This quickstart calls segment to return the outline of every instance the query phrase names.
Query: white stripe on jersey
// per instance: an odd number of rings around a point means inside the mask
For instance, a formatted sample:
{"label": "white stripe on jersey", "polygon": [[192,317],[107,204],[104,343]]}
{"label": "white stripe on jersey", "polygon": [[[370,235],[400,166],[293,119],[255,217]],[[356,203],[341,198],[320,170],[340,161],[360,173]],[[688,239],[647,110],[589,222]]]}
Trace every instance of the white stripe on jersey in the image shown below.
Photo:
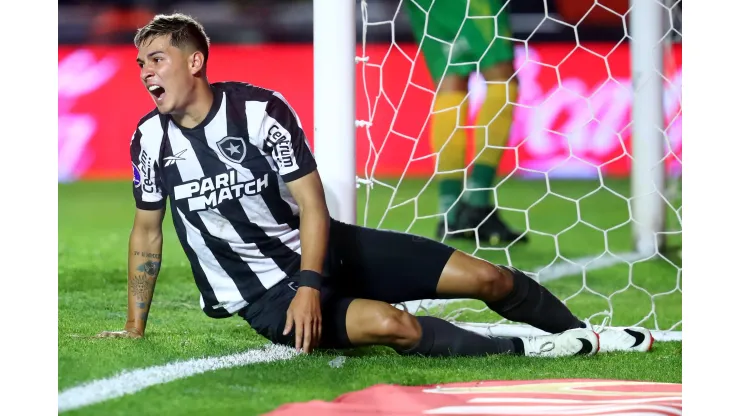
{"label": "white stripe on jersey", "polygon": [[[261,195],[244,195],[238,199],[240,204],[248,219],[253,223],[259,226],[267,236],[277,238],[292,250],[300,255],[300,247],[299,230],[292,230],[288,225],[275,223],[274,219],[267,205]],[[249,262],[250,269],[255,273],[264,287],[269,289],[287,276],[270,257],[262,254],[254,243],[245,243],[239,238],[240,244],[231,244],[232,248],[244,259]],[[217,144],[222,138],[227,136],[226,99],[225,97],[219,111],[210,123],[204,129],[208,144],[211,149],[225,165],[235,170],[240,181],[251,181],[255,179],[253,173],[240,164],[227,160],[221,153]],[[266,103],[262,107],[263,114]]]}
{"label": "white stripe on jersey", "polygon": [[[278,168],[273,158],[263,151],[264,139],[267,135],[266,132],[261,132],[265,120],[271,120],[275,123],[280,124],[266,113],[266,108],[267,102],[259,101],[245,101],[245,110],[247,121],[250,142],[254,144],[273,170],[277,172]],[[284,182],[281,176],[277,174],[279,183],[279,189],[281,197],[290,207],[293,214],[296,215],[299,213],[299,208],[297,203]],[[288,246],[293,250],[300,254],[300,242]]]}
{"label": "white stripe on jersey", "polygon": [[[243,195],[239,200],[242,207],[249,220],[258,225],[268,236],[277,238],[296,253],[300,254],[300,247],[299,230],[294,230],[285,224],[276,224],[267,205],[261,195]],[[221,162],[237,171],[237,175],[241,180],[250,181],[255,179],[254,174],[240,164],[228,160],[223,156],[218,148],[217,142],[228,135],[227,130],[225,105],[222,106],[218,113],[205,129],[206,136],[209,146],[218,157]],[[265,114],[265,105],[259,106],[260,102],[246,101],[245,106],[247,110],[247,125],[259,124],[257,120],[261,121]],[[294,214],[298,212],[299,207],[278,174],[281,195],[291,208]],[[268,288],[281,279],[271,282],[277,277],[266,275],[257,274],[265,287]],[[285,275],[276,264],[267,255],[263,259],[275,265],[275,270],[280,272],[281,278]],[[260,111],[260,115],[250,123],[250,109]],[[266,154],[260,150],[261,156]]]}
{"label": "white stripe on jersey", "polygon": [[145,202],[160,202],[163,198],[161,192],[157,192],[154,186],[151,193],[142,182],[149,181],[153,184],[157,179],[153,167],[154,160],[157,160],[160,154],[160,149],[163,137],[163,131],[160,118],[155,115],[143,123],[139,128],[141,134],[141,138],[139,143],[141,148],[139,159],[144,151],[148,158],[152,160],[150,169],[144,166],[139,166],[140,170],[142,185],[142,194],[141,199]]}
{"label": "white stripe on jersey", "polygon": [[[188,243],[197,254],[199,263],[211,287],[218,302],[218,306],[222,307],[232,314],[238,311],[248,304],[242,297],[234,282],[226,273],[220,265],[206,244],[199,230],[190,223],[178,207],[177,212],[184,224],[187,236]],[[201,294],[200,300],[201,308],[206,307]]]}
{"label": "white stripe on jersey", "polygon": [[261,126],[262,128],[263,117],[266,113],[266,109],[267,101],[245,101],[245,111],[247,119],[247,124],[249,139],[260,151],[263,156],[267,154],[263,152],[264,137],[260,135]]}
{"label": "white stripe on jersey", "polygon": [[[188,240],[195,252],[218,301],[228,310],[237,306],[243,307],[246,303],[242,297],[234,281],[216,260],[213,254],[205,244],[200,233],[187,219],[184,215],[179,213],[188,231]],[[205,175],[189,141],[184,137],[179,129],[170,122],[168,132],[170,143],[174,154],[183,151],[189,156],[175,163],[184,182],[200,179]],[[231,240],[241,242],[241,239],[228,221],[223,218],[220,214],[211,210],[197,212],[209,233],[223,238],[231,244]],[[197,237],[190,238],[192,232],[197,233]],[[195,247],[191,239],[199,245]],[[211,264],[208,268],[204,262]]]}
{"label": "white stripe on jersey", "polygon": [[[210,209],[197,212],[210,234],[228,243],[232,249],[249,267],[257,276],[263,286],[268,289],[286,277],[284,273],[271,257],[262,254],[255,242],[245,243],[229,221],[216,209]],[[191,144],[174,124],[170,124],[169,133],[170,141],[174,155],[180,151],[186,150],[184,154],[192,155],[184,160],[178,161],[177,165],[183,182],[202,179],[205,175]],[[287,225],[275,225],[265,228],[265,224],[273,224],[275,219],[266,217],[270,213],[261,196],[243,196],[238,199],[249,220],[254,223],[257,219],[253,212],[250,216],[250,210],[257,210],[262,215],[257,224],[269,235],[291,242],[295,238],[283,230],[291,230]],[[223,158],[215,143],[227,135],[226,112],[226,101],[224,97],[220,110],[214,118],[205,129],[208,144],[221,161],[232,167],[236,165]],[[210,283],[213,278],[219,280],[228,280],[233,286],[233,290],[239,293],[233,281],[219,265],[219,272],[217,276],[207,276]],[[251,172],[245,169],[237,169],[239,180],[253,179]]]}

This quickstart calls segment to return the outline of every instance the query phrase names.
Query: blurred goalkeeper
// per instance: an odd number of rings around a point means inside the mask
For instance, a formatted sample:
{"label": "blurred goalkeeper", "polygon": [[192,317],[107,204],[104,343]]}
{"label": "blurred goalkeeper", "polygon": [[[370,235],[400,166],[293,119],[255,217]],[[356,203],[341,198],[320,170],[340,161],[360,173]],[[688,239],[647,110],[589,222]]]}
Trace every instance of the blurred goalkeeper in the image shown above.
{"label": "blurred goalkeeper", "polygon": [[[429,70],[438,90],[434,103],[431,131],[431,140],[434,151],[439,153],[439,172],[445,172],[439,182],[440,212],[446,212],[447,226],[451,237],[474,237],[473,233],[454,233],[462,229],[478,229],[480,241],[493,244],[527,241],[527,236],[512,230],[504,223],[492,203],[492,194],[497,168],[508,140],[513,117],[513,105],[517,97],[517,81],[514,75],[513,63],[514,53],[508,16],[501,0],[417,0],[418,6],[409,0],[405,0],[415,38],[420,44]],[[457,126],[466,124],[468,108],[467,94],[469,76],[477,71],[481,72],[486,81],[486,97],[475,122],[475,159],[467,181],[467,188],[478,191],[467,191],[462,200],[456,203],[463,189],[466,148],[466,130]],[[436,234],[441,240],[445,235],[445,221],[440,221]]]}
{"label": "blurred goalkeeper", "polygon": [[[130,144],[135,212],[128,250],[128,318],[123,330],[101,332],[100,337],[143,337],[162,260],[162,225],[168,200],[177,237],[189,261],[203,312],[211,318],[226,318],[237,315],[246,320],[255,331],[271,341],[308,352],[316,348],[347,348],[365,345],[387,345],[402,354],[431,356],[505,354],[536,356],[591,355],[600,350],[647,351],[652,344],[651,334],[645,329],[598,328],[601,338],[551,293],[517,269],[499,266],[456,250],[437,241],[399,232],[383,231],[346,224],[329,218],[320,176],[297,114],[280,93],[238,81],[210,83],[206,76],[210,45],[202,26],[187,15],[158,15],[135,35],[142,84],[156,106],[137,125]],[[478,298],[505,318],[533,325],[553,335],[524,338],[490,338],[462,329],[438,317],[416,317],[391,305],[399,302],[431,298]]]}

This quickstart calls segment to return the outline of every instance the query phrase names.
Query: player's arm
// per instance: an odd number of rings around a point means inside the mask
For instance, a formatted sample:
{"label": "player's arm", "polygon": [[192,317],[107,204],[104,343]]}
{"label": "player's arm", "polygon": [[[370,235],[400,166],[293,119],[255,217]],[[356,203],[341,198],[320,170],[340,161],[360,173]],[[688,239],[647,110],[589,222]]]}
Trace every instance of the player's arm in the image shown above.
{"label": "player's arm", "polygon": [[139,338],[144,336],[150,307],[152,302],[155,285],[160,269],[162,258],[162,245],[163,241],[162,224],[165,213],[166,195],[161,184],[159,168],[152,155],[155,151],[143,148],[141,131],[137,129],[131,141],[131,158],[133,169],[133,192],[136,208],[128,246],[128,311],[126,324],[123,331],[104,331],[98,335],[102,337],[126,337]]}
{"label": "player's arm", "polygon": [[134,222],[129,241],[128,270],[128,315],[125,329],[136,336],[143,336],[146,328],[147,320],[156,282],[160,268],[162,256],[162,243],[163,239],[162,226],[165,208],[157,210],[145,210],[137,209],[135,215]]}
{"label": "player's arm", "polygon": [[136,209],[133,226],[129,237],[128,254],[128,311],[126,324],[123,331],[106,331],[101,333],[100,337],[124,337],[139,338],[144,336],[149,311],[153,297],[153,293],[160,268],[162,255],[162,223],[165,212],[165,208],[155,210],[148,210]]}
{"label": "player's arm", "polygon": [[270,151],[278,171],[299,207],[300,225],[299,231],[301,244],[301,268],[298,292],[288,309],[284,331],[286,335],[295,328],[295,347],[309,353],[319,343],[321,335],[320,291],[323,267],[328,245],[330,220],[322,184],[317,169],[315,160],[309,148],[298,118],[292,109],[280,95],[275,94],[267,105],[265,122],[262,127],[265,141],[265,148]]}
{"label": "player's arm", "polygon": [[323,186],[318,171],[314,171],[294,181],[286,183],[288,188],[298,204],[300,219],[301,261],[301,279],[299,283],[299,288],[306,287],[316,290],[320,289],[322,271],[327,252],[329,233],[330,218],[327,206]]}
{"label": "player's arm", "polygon": [[322,183],[317,170],[317,165],[309,147],[298,117],[282,96],[276,93],[267,104],[265,121],[262,127],[266,149],[271,153],[278,171],[299,207],[301,250],[301,280],[299,286],[312,288],[316,290],[320,288],[322,272],[328,244],[329,224],[329,215]]}
{"label": "player's arm", "polygon": [[284,334],[288,334],[295,326],[295,345],[297,350],[303,350],[308,353],[319,344],[321,336],[322,320],[320,298],[320,291],[323,266],[327,250],[329,235],[329,215],[324,196],[323,188],[317,169],[312,172],[287,184],[299,207],[300,223],[299,229],[301,245],[301,267],[299,285],[296,295],[288,310]]}

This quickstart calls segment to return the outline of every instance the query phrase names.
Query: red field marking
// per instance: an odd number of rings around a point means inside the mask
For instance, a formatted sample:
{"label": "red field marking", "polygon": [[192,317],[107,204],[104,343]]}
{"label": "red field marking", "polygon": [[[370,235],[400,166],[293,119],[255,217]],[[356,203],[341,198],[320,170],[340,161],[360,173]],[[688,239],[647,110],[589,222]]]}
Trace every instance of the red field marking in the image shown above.
{"label": "red field marking", "polygon": [[360,391],[344,394],[331,402],[315,401],[282,405],[268,416],[317,415],[327,416],[354,415],[409,416],[414,415],[535,415],[539,416],[560,415],[577,415],[581,416],[602,415],[682,415],[682,384],[676,384],[611,380],[569,379],[553,380],[504,381],[486,381],[425,386],[376,385]]}

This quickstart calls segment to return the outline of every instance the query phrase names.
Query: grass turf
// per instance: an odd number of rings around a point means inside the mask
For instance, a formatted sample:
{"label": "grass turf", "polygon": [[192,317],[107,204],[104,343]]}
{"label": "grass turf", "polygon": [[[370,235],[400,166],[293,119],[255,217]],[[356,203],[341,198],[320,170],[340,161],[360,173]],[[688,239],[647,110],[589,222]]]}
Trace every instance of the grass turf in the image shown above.
{"label": "grass turf", "polygon": [[[212,320],[199,310],[197,291],[184,254],[178,244],[168,216],[166,220],[163,261],[145,339],[139,340],[93,338],[99,331],[121,329],[126,318],[126,256],[128,235],[134,212],[129,182],[84,182],[59,185],[59,259],[58,391],[95,379],[112,376],[124,370],[167,363],[179,359],[226,355],[266,344],[241,318]],[[589,358],[537,359],[505,356],[481,358],[428,359],[401,357],[383,347],[323,352],[291,360],[220,370],[152,387],[138,393],[76,410],[68,414],[224,414],[229,413],[262,414],[290,401],[330,400],[341,394],[380,383],[424,384],[485,379],[601,378],[671,382],[681,382],[681,343],[657,343],[650,354],[601,354]],[[455,247],[496,262],[509,263],[530,271],[556,261],[631,249],[627,182],[615,180],[602,187],[591,181],[506,181],[500,193],[500,206],[510,208],[503,216],[517,227],[530,229],[530,244],[499,249],[454,242]],[[635,263],[628,262],[547,283],[580,317],[611,309],[616,324],[633,324],[641,320],[651,329],[681,329],[680,259],[667,254]],[[436,189],[416,180],[404,180],[395,195],[387,188],[376,185],[368,202],[360,191],[358,220],[372,226],[410,231],[432,237],[437,219],[414,219],[436,213]],[[481,322],[499,319],[492,312],[464,313],[461,319]],[[333,368],[327,363],[339,354],[349,357],[342,368]],[[669,238],[671,246],[680,246],[680,233]],[[668,209],[669,224],[677,221]]]}

